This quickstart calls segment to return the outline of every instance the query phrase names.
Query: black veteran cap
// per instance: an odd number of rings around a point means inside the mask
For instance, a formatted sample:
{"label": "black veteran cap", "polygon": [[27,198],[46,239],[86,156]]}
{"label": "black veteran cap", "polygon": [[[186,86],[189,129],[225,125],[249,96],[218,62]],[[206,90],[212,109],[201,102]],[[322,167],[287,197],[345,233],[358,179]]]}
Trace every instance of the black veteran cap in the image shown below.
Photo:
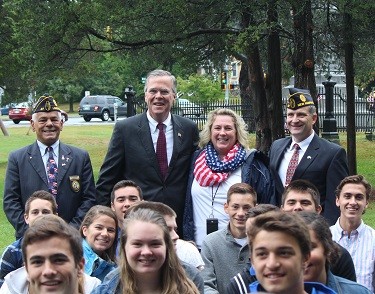
{"label": "black veteran cap", "polygon": [[314,105],[314,103],[311,95],[309,91],[310,90],[294,88],[289,88],[290,95],[289,96],[287,108],[294,110],[298,109],[302,107],[310,105]]}
{"label": "black veteran cap", "polygon": [[49,94],[45,94],[45,95],[40,97],[35,105],[33,109],[33,113],[42,112],[47,112],[56,111],[61,112],[61,111],[58,107],[56,102],[53,97],[48,95]]}

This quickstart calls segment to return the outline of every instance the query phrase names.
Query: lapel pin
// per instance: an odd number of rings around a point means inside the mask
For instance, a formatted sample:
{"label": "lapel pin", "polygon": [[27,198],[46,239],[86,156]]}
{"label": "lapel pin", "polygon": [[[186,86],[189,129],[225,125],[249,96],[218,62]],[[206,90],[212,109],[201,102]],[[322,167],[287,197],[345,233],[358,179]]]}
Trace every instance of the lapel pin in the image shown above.
{"label": "lapel pin", "polygon": [[311,159],[311,156],[307,156],[307,159]]}
{"label": "lapel pin", "polygon": [[65,160],[65,156],[63,154],[62,156],[62,160]]}
{"label": "lapel pin", "polygon": [[65,166],[67,164],[63,163],[62,162],[62,166]]}
{"label": "lapel pin", "polygon": [[182,137],[181,133],[178,133],[178,137]]}

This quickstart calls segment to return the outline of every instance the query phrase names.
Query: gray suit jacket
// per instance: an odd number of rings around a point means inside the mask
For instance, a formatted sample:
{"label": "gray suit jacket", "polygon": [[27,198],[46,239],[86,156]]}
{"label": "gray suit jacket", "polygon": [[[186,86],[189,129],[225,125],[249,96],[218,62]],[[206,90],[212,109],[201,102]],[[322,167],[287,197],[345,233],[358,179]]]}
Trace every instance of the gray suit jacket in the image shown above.
{"label": "gray suit jacket", "polygon": [[[334,224],[339,216],[340,212],[335,203],[335,192],[336,188],[342,179],[349,175],[348,169],[346,151],[340,146],[319,137],[315,134],[304,155],[297,167],[291,181],[298,179],[304,179],[309,181],[315,185],[319,190],[323,209],[322,215],[327,219],[330,225]],[[285,150],[291,143],[291,137],[276,140],[272,145],[270,151],[270,170],[275,182],[276,193],[276,197],[278,201],[278,205],[281,205],[281,196],[284,190],[284,186],[278,174],[278,169],[284,156]]]}
{"label": "gray suit jacket", "polygon": [[146,113],[143,113],[118,122],[115,126],[105,159],[99,173],[99,177],[96,188],[97,192],[97,203],[104,205],[110,205],[110,196],[113,186],[119,181],[125,179],[133,180],[141,187],[143,194],[145,200],[161,202],[166,204],[172,208],[177,214],[177,225],[182,230],[182,221],[190,162],[192,153],[196,150],[198,139],[198,130],[196,124],[189,119],[176,115],[172,115],[173,133],[173,141],[174,139],[173,151],[166,178],[163,180],[159,168],[151,136],[149,124]]}
{"label": "gray suit jacket", "polygon": [[[72,146],[64,144],[60,141],[59,147],[58,176],[57,180],[58,186],[58,192],[56,199],[58,206],[58,215],[78,229],[86,213],[92,206],[96,204],[95,195],[95,187],[91,162],[88,152]],[[26,201],[32,193],[38,190],[44,190],[48,191],[48,187],[46,171],[37,142],[10,153],[8,160],[8,165],[6,173],[4,192],[3,205],[5,213],[9,221],[16,230],[16,238],[20,238],[23,234],[27,227],[24,221],[24,210]]]}

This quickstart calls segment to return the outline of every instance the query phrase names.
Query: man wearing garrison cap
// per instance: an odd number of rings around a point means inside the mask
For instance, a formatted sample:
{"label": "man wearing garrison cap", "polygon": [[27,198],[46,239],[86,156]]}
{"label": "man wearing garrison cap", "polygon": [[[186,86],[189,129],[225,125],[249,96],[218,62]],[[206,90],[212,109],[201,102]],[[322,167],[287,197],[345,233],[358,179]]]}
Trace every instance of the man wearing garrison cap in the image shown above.
{"label": "man wearing garrison cap", "polygon": [[313,100],[309,91],[304,89],[290,88],[290,93],[287,105],[287,114],[286,123],[291,136],[286,138],[279,139],[273,142],[270,152],[270,169],[275,182],[276,195],[280,206],[281,196],[285,188],[292,181],[298,179],[308,180],[318,188],[321,199],[321,203],[323,210],[322,214],[332,226],[335,223],[340,213],[335,201],[335,191],[340,181],[348,175],[347,159],[345,150],[340,146],[321,138],[314,132],[313,127],[317,119],[317,113]]}
{"label": "man wearing garrison cap", "polygon": [[32,144],[10,153],[8,163],[5,180],[3,203],[4,211],[9,221],[15,229],[17,239],[22,236],[27,226],[24,220],[25,203],[32,193],[38,190],[46,190],[55,196],[58,207],[58,215],[78,229],[82,220],[88,210],[96,204],[95,195],[95,186],[91,161],[87,151],[63,143],[58,139],[63,127],[63,121],[61,115],[61,111],[53,97],[46,94],[38,99],[33,109],[31,124],[32,129],[36,134],[37,140]]}

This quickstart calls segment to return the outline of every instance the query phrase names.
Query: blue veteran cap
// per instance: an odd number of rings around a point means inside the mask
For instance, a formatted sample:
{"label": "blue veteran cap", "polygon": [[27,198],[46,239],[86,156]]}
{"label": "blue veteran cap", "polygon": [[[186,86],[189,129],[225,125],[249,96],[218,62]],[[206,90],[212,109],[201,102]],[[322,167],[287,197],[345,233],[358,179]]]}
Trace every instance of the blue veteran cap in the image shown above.
{"label": "blue veteran cap", "polygon": [[40,97],[36,103],[33,109],[33,113],[42,112],[47,112],[56,111],[61,112],[61,110],[59,109],[55,100],[53,97],[46,94],[45,95]]}
{"label": "blue veteran cap", "polygon": [[308,89],[289,88],[289,92],[290,94],[288,100],[287,108],[290,109],[295,110],[305,106],[312,105],[314,105],[314,102],[310,93]]}

